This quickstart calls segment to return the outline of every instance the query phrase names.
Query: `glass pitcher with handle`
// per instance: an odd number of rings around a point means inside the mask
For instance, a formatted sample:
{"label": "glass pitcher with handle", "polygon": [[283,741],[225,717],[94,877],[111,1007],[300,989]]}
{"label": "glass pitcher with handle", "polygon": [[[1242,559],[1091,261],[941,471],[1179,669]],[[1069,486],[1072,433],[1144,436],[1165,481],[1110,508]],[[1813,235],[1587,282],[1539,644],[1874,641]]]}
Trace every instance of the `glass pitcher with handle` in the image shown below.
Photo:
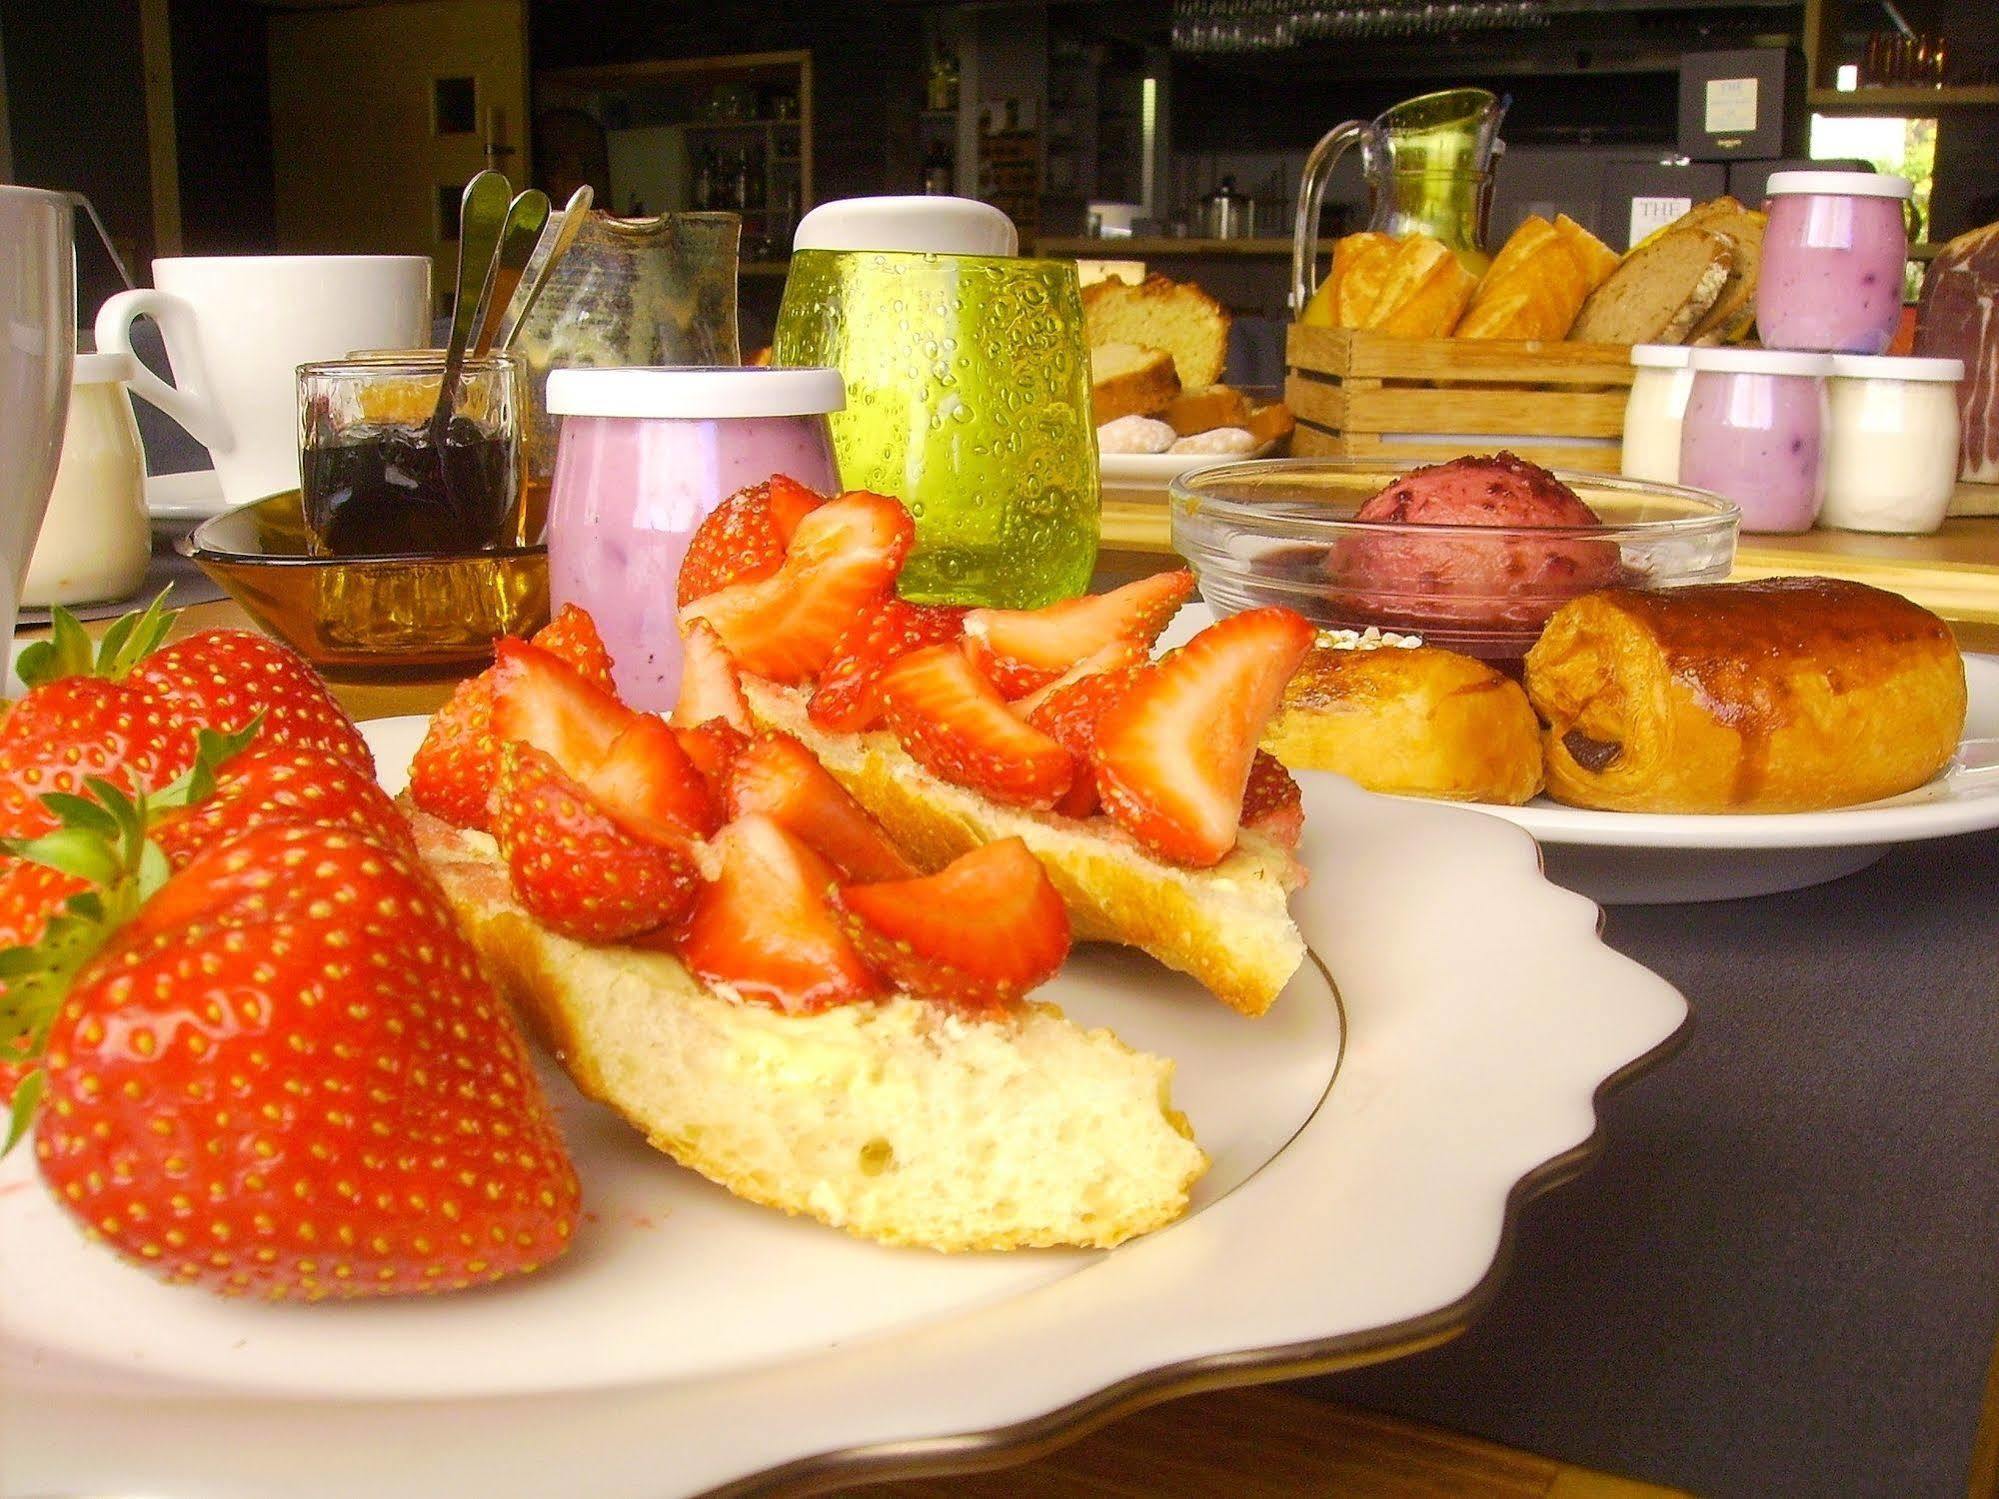
{"label": "glass pitcher with handle", "polygon": [[1474,274],[1481,274],[1489,262],[1483,243],[1494,161],[1503,149],[1497,134],[1508,103],[1485,89],[1466,87],[1428,94],[1396,104],[1372,121],[1346,121],[1327,132],[1308,157],[1300,189],[1294,243],[1292,290],[1294,315],[1305,308],[1316,286],[1318,224],[1325,185],[1337,160],[1349,146],[1359,141],[1372,209],[1367,229],[1397,236],[1427,234],[1452,249]]}

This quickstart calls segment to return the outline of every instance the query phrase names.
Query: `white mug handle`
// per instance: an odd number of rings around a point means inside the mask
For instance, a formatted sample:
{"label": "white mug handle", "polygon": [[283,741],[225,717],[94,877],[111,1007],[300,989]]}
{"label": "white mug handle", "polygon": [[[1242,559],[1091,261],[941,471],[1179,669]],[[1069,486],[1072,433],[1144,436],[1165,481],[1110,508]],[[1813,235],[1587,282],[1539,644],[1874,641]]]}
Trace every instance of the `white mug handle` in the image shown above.
{"label": "white mug handle", "polygon": [[184,299],[156,289],[136,289],[115,294],[104,303],[96,319],[95,334],[98,351],[133,354],[129,331],[134,320],[149,315],[159,326],[177,383],[169,386],[134,356],[135,371],[130,381],[130,390],[163,411],[214,454],[226,453],[234,447],[234,432],[216,403],[208,381],[193,309]]}

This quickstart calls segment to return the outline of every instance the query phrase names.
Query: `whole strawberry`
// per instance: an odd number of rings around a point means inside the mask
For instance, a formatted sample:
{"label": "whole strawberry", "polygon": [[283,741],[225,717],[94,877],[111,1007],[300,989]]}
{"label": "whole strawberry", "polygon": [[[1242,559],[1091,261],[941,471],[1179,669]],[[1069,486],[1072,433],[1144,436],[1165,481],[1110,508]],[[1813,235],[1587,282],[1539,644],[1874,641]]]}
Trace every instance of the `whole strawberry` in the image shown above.
{"label": "whole strawberry", "polygon": [[246,630],[223,629],[200,632],[147,655],[126,678],[180,726],[227,732],[243,729],[254,719],[260,719],[266,741],[326,751],[373,773],[372,755],[358,729],[311,666],[289,648],[265,636]]}
{"label": "whole strawberry", "polygon": [[[431,882],[407,856],[354,831],[276,820],[209,847],[161,883],[158,855],[124,858],[101,906],[105,923],[133,913],[81,963],[50,957],[66,995],[50,1029],[35,1150],[45,1181],[98,1238],[164,1277],[229,1294],[305,1300],[444,1291],[534,1269],[564,1252],[577,1219],[578,1185],[518,1034]],[[135,809],[113,793],[105,802],[129,854]],[[88,850],[43,840],[26,851],[87,864]],[[58,918],[64,928],[85,923],[89,912]]]}

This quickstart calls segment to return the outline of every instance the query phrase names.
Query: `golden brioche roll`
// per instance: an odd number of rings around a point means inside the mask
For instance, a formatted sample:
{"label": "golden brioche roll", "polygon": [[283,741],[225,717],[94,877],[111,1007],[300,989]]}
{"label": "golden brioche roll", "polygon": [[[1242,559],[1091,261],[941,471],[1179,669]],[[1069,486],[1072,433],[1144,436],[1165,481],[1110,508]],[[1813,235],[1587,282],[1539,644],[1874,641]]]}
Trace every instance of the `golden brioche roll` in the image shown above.
{"label": "golden brioche roll", "polygon": [[1287,688],[1281,709],[1266,730],[1262,746],[1294,769],[1329,770],[1346,776],[1370,790],[1458,800],[1520,804],[1541,789],[1541,754],[1537,722],[1520,685],[1480,661],[1441,648],[1390,646],[1368,650],[1319,647],[1309,654]]}
{"label": "golden brioche roll", "polygon": [[1897,595],[1839,579],[1786,578],[1750,583],[1690,586],[1656,591],[1610,589],[1571,600],[1554,615],[1526,659],[1527,692],[1544,721],[1547,790],[1559,801],[1586,808],[1665,813],[1784,812],[1840,807],[1894,795],[1924,784],[1948,763],[1961,736],[1967,704],[1963,663],[1948,627],[1937,616]]}

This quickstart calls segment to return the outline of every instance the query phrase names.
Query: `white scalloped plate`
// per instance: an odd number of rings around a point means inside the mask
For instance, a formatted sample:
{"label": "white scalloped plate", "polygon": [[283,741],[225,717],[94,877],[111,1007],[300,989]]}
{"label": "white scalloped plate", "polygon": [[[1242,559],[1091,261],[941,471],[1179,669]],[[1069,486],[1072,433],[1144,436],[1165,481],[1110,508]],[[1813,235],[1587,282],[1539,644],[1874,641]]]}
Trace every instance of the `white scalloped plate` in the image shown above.
{"label": "white scalloped plate", "polygon": [[[1113,1252],[946,1258],[878,1248],[739,1204],[677,1170],[573,1097],[562,1102],[594,1219],[570,1263],[550,1276],[454,1300],[309,1309],[236,1306],[156,1285],[68,1231],[18,1159],[0,1177],[0,1427],[11,1491],[236,1496],[627,1495],[691,1494],[771,1476],[886,1473],[990,1463],[1110,1409],[1185,1387],[1338,1366],[1433,1342],[1463,1324],[1496,1284],[1516,1203],[1576,1167],[1594,1142],[1596,1095],[1677,1035],[1687,1007],[1667,984],[1600,944],[1594,907],[1542,879],[1531,840],[1494,818],[1365,795],[1337,778],[1315,777],[1306,791],[1312,884],[1294,902],[1302,930],[1339,987],[1309,972],[1262,1022],[1235,1017],[1131,954],[1084,955],[1058,998],[1181,1062],[1175,1092],[1218,1164],[1187,1220]],[[421,721],[389,720],[367,726],[385,768],[405,764]]]}

